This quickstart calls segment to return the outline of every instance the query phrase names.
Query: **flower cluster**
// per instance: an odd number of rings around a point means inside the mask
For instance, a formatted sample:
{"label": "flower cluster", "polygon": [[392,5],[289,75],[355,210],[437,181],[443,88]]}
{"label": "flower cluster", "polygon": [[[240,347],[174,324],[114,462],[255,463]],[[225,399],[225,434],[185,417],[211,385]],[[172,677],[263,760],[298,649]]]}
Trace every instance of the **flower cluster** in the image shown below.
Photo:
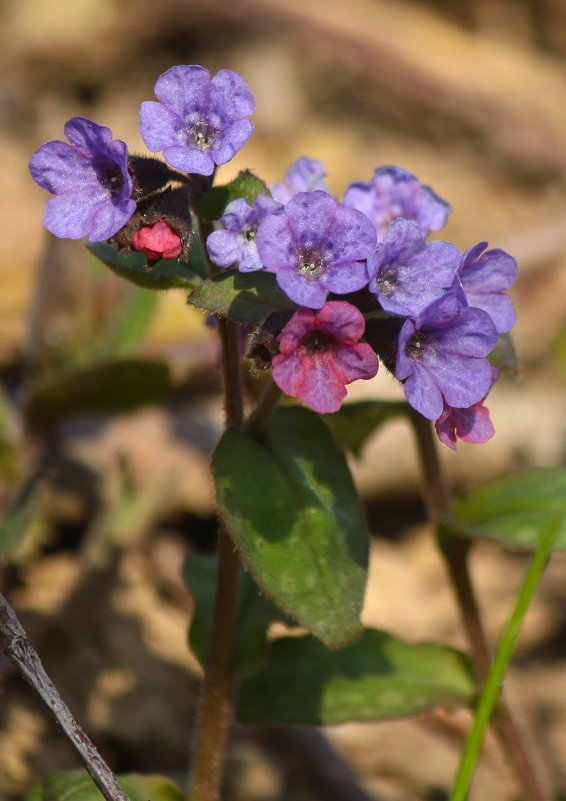
{"label": "flower cluster", "polygon": [[[427,241],[428,234],[443,227],[451,207],[409,172],[396,167],[379,167],[370,183],[355,182],[347,189],[342,205],[326,189],[322,164],[303,157],[291,166],[282,183],[273,185],[272,193],[282,205],[263,215],[251,210],[237,225],[233,217],[221,218],[226,230],[213,233],[208,240],[209,255],[219,267],[228,267],[227,249],[219,256],[220,237],[244,240],[253,228],[253,268],[274,273],[279,287],[300,308],[277,337],[280,354],[273,359],[273,378],[286,393],[299,398],[321,413],[336,410],[345,394],[344,385],[358,377],[371,378],[377,371],[377,363],[365,362],[358,373],[341,369],[348,349],[354,360],[364,328],[359,329],[355,343],[329,332],[328,323],[331,310],[337,325],[358,310],[348,301],[333,301],[334,296],[345,296],[362,305],[369,318],[388,317],[399,319],[395,340],[395,360],[384,360],[403,384],[408,403],[434,423],[440,440],[453,448],[457,437],[469,442],[485,442],[494,432],[483,402],[496,376],[487,358],[496,345],[498,334],[509,331],[515,321],[512,303],[505,293],[517,276],[516,260],[501,250],[487,250],[485,241],[462,254],[455,245],[445,241]],[[237,253],[233,247],[230,264],[242,271],[251,269],[243,248]],[[375,338],[375,351],[381,352],[380,339]],[[384,352],[391,352],[391,333]],[[373,343],[374,337],[366,331],[367,340]]]}
{"label": "flower cluster", "polygon": [[[255,349],[281,389],[321,413],[337,412],[346,394],[346,385],[359,378],[371,379],[378,371],[378,355],[403,386],[409,405],[434,423],[440,440],[454,449],[457,438],[470,442],[485,442],[494,430],[483,402],[498,375],[487,359],[500,334],[510,331],[516,316],[506,291],[516,278],[517,264],[511,256],[482,242],[462,253],[452,242],[427,239],[445,225],[450,205],[406,170],[393,166],[378,167],[370,181],[350,184],[341,203],[328,191],[325,169],[319,161],[304,157],[293,163],[282,180],[263,192],[235,198],[226,205],[205,244],[212,264],[221,269],[235,269],[243,274],[265,271],[297,309],[289,315],[274,314],[252,334]],[[56,236],[114,242],[120,250],[145,253],[149,267],[162,258],[188,260],[192,216],[200,198],[212,188],[216,167],[230,161],[253,133],[254,97],[241,75],[225,69],[213,76],[201,66],[175,66],[159,77],[155,86],[156,100],[141,104],[140,131],[148,150],[162,153],[166,163],[152,157],[129,155],[124,141],[112,139],[111,130],[82,117],[75,117],[64,126],[68,142],[53,141],[41,146],[29,160],[33,180],[53,195],[46,203],[45,225]]]}

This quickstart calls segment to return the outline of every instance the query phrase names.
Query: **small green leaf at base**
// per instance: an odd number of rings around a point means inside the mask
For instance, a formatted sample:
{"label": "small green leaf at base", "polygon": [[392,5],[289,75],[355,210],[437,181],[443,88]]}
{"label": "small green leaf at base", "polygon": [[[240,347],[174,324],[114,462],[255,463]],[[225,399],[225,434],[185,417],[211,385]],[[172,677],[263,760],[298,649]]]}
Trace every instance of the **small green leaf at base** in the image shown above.
{"label": "small green leaf at base", "polygon": [[224,435],[214,455],[212,465],[221,513],[242,553],[249,570],[268,597],[331,648],[339,648],[356,639],[362,630],[359,616],[363,601],[367,571],[368,539],[360,504],[346,460],[319,416],[309,410],[295,407],[278,409],[269,420],[261,442],[234,429],[229,429]]}
{"label": "small green leaf at base", "polygon": [[273,312],[296,309],[296,307],[278,287],[274,275],[261,271],[249,273],[242,273],[232,270],[227,270],[205,282],[195,289],[189,298],[189,303],[203,310],[219,314],[239,323],[259,325]]}
{"label": "small green leaf at base", "polygon": [[453,706],[468,703],[477,688],[466,657],[455,649],[431,643],[411,644],[376,629],[366,629],[358,643],[336,652],[328,651],[322,644],[310,636],[281,638],[271,643],[268,664],[242,683],[237,702],[237,717],[244,724],[280,724],[327,725],[358,721],[375,721],[409,716],[441,704]]}
{"label": "small green leaf at base", "polygon": [[[103,797],[86,771],[58,771],[50,774],[43,787],[42,794],[35,797],[39,801],[103,801]],[[183,793],[175,784],[165,777],[154,775],[129,774],[117,777],[120,785],[131,801],[184,801]]]}
{"label": "small green leaf at base", "polygon": [[558,527],[554,550],[566,551],[566,467],[548,467],[533,469],[500,477],[474,489],[455,504],[454,511],[454,528],[460,532],[513,547],[537,548],[540,541],[540,533],[552,520],[556,520]]}
{"label": "small green leaf at base", "polygon": [[251,206],[259,194],[271,195],[266,184],[249,170],[240,172],[234,180],[226,185],[213,187],[194,203],[194,211],[200,218],[208,220],[219,220],[230,201],[242,198]]}
{"label": "small green leaf at base", "polygon": [[162,290],[175,289],[191,289],[201,283],[203,279],[199,274],[202,270],[200,256],[202,249],[200,242],[195,239],[190,248],[190,254],[194,252],[195,269],[191,269],[191,265],[176,259],[163,259],[150,268],[147,267],[147,258],[143,253],[135,252],[127,254],[120,254],[115,245],[110,245],[105,242],[87,242],[86,246],[88,250],[120,277],[146,289]]}

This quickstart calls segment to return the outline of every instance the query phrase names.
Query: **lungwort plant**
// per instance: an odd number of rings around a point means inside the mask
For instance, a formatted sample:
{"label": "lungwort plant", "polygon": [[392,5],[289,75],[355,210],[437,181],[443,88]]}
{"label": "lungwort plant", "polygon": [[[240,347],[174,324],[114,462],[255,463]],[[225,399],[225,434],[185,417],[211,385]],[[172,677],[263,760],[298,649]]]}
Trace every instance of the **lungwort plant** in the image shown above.
{"label": "lungwort plant", "polygon": [[[151,290],[183,289],[190,304],[211,318],[220,339],[226,426],[211,465],[217,492],[220,535],[217,557],[188,557],[183,576],[196,601],[189,646],[205,668],[187,792],[189,801],[219,800],[227,735],[233,717],[243,724],[332,724],[409,716],[438,705],[474,705],[485,681],[489,688],[453,797],[464,798],[489,717],[531,801],[550,798],[535,756],[525,747],[509,709],[496,691],[511,654],[509,636],[494,671],[468,568],[468,556],[475,537],[538,551],[514,619],[513,637],[552,547],[566,548],[566,471],[555,467],[508,476],[480,487],[452,506],[437,454],[438,442],[455,450],[458,440],[482,444],[495,434],[486,401],[506,364],[496,357],[516,318],[507,292],[518,274],[514,257],[481,241],[463,252],[454,244],[428,236],[443,229],[451,206],[409,172],[397,166],[379,166],[369,180],[351,183],[341,201],[328,192],[322,163],[303,156],[271,187],[249,170],[224,185],[215,184],[216,166],[228,163],[253,134],[254,97],[243,77],[225,68],[213,76],[201,66],[174,66],[156,80],[155,99],[142,103],[139,130],[148,149],[164,158],[132,155],[107,127],[79,116],[65,123],[65,140],[43,143],[28,165],[33,179],[52,196],[46,201],[44,224],[56,237],[87,240],[86,247],[120,277]],[[414,431],[431,521],[455,591],[469,643],[469,656],[439,643],[407,643],[384,631],[363,628],[360,618],[368,570],[368,532],[345,452],[357,453],[377,427],[401,416]],[[61,701],[9,606],[4,602],[2,631],[5,650],[45,699],[84,760],[88,772],[106,799],[178,799],[181,792],[165,778],[124,777],[117,781]],[[375,400],[345,403],[349,383],[373,378],[379,370],[387,370],[401,383],[407,402]],[[96,799],[98,791],[86,775],[57,773],[36,791],[35,800]],[[261,391],[253,407],[242,394],[242,369],[252,374]],[[301,629],[292,636],[267,637],[275,620]]]}

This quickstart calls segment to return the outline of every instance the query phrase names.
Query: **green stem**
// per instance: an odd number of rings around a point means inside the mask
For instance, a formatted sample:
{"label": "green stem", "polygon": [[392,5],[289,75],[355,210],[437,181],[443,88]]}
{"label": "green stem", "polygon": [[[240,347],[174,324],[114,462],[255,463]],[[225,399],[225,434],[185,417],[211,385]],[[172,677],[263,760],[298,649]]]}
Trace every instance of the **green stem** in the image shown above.
{"label": "green stem", "polygon": [[270,378],[263,391],[255,408],[244,424],[244,429],[245,433],[253,435],[259,433],[267,420],[276,407],[281,397],[282,392],[274,381]]}
{"label": "green stem", "polygon": [[558,522],[551,521],[542,535],[540,545],[530,564],[513,612],[500,640],[495,656],[494,661],[478,704],[476,715],[468,737],[451,797],[451,801],[465,801],[481,749],[487,725],[494,711],[502,683],[519,635],[526,612],[533,598],[551,553],[558,529]]}
{"label": "green stem", "polygon": [[[445,561],[469,644],[471,656],[479,681],[485,681],[491,670],[491,653],[483,625],[469,570],[469,555],[472,544],[470,540],[452,534],[446,537],[442,533],[442,521],[450,516],[451,504],[432,429],[432,424],[412,409],[410,419],[415,433],[423,477],[429,518],[437,530],[438,545]],[[492,723],[494,731],[511,765],[514,769],[522,785],[527,801],[551,801],[551,795],[543,768],[532,747],[527,750],[526,739],[502,693]]]}

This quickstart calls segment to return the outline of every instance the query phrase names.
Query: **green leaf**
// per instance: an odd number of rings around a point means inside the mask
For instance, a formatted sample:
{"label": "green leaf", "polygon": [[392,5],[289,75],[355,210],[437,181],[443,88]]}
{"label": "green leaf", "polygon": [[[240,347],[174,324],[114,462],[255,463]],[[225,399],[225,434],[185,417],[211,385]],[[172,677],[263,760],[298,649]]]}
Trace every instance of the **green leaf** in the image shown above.
{"label": "green leaf", "polygon": [[152,268],[147,268],[147,258],[143,253],[135,252],[127,254],[119,254],[115,245],[110,245],[104,242],[86,242],[86,248],[118,275],[145,289],[164,290],[177,288],[184,289],[192,289],[202,281],[203,272],[200,257],[202,253],[202,246],[197,237],[193,237],[189,253],[190,259],[189,265],[177,259],[159,261]]}
{"label": "green leaf", "polygon": [[35,473],[25,481],[0,522],[0,560],[20,543],[33,518],[36,507],[37,473]]}
{"label": "green leaf", "polygon": [[20,453],[18,447],[18,426],[15,413],[12,409],[4,392],[0,389],[0,477],[12,480],[17,476]]}
{"label": "green leaf", "polygon": [[505,545],[532,548],[538,547],[542,530],[553,520],[559,522],[555,550],[566,551],[566,467],[549,467],[533,469],[500,477],[474,489],[458,502],[454,507],[455,528],[468,535],[488,539]]}
{"label": "green leaf", "polygon": [[232,270],[227,270],[197,287],[189,297],[189,303],[201,309],[219,314],[240,323],[259,325],[273,312],[297,309],[296,305],[278,288],[274,275],[263,271],[244,273]]}
{"label": "green leaf", "polygon": [[36,785],[26,796],[24,801],[43,801],[43,789],[41,785]]}
{"label": "green leaf", "polygon": [[488,357],[491,365],[507,372],[516,373],[518,370],[518,361],[512,337],[510,333],[499,334],[496,346],[491,352]]}
{"label": "green leaf", "polygon": [[368,438],[380,427],[390,420],[407,414],[409,409],[408,404],[403,401],[362,401],[346,404],[337,412],[325,417],[325,421],[340,446],[352,452],[355,456],[359,456],[362,449]]}
{"label": "green leaf", "polygon": [[159,299],[156,293],[133,286],[129,286],[131,293],[109,318],[104,331],[104,335],[97,349],[99,357],[118,356],[132,352],[139,345],[147,331],[157,309]]}
{"label": "green leaf", "polygon": [[128,412],[145,405],[161,402],[172,390],[173,386],[168,365],[164,362],[132,358],[97,365],[62,377],[46,379],[39,383],[29,396],[26,410],[28,422],[34,426],[50,425],[68,414],[87,413],[107,413],[111,414]]}
{"label": "green leaf", "polygon": [[224,435],[213,457],[213,469],[221,512],[242,552],[243,557],[258,584],[278,606],[305,626],[331,648],[338,648],[355,639],[361,631],[359,616],[363,600],[367,572],[368,540],[360,504],[345,457],[318,415],[306,409],[296,407],[276,409],[266,426],[261,442],[234,429],[229,429]]}
{"label": "green leaf", "polygon": [[[246,571],[241,575],[233,663],[233,670],[236,677],[248,674],[264,661],[266,649],[266,634],[269,624],[275,621],[293,623],[272,602],[259,592],[258,587]],[[216,590],[218,561],[217,556],[191,554],[184,563],[183,578],[196,603],[190,626],[189,641],[191,649],[203,667],[206,662],[213,619]]]}
{"label": "green leaf", "polygon": [[237,716],[243,724],[277,724],[327,725],[354,721],[372,721],[409,716],[441,704],[453,705],[468,703],[477,688],[466,657],[455,649],[432,643],[411,644],[394,637],[383,631],[366,629],[358,643],[333,653],[311,636],[282,638],[270,643],[268,664],[241,684],[237,705]]}
{"label": "green leaf", "polygon": [[[86,771],[58,771],[50,774],[44,785],[41,801],[103,801],[103,797]],[[167,778],[156,775],[128,774],[117,778],[120,785],[131,801],[183,801],[184,797],[180,789]]]}
{"label": "green leaf", "polygon": [[251,207],[258,195],[263,194],[270,196],[270,192],[266,184],[249,170],[240,172],[233,181],[225,185],[213,187],[202,195],[200,199],[195,202],[193,208],[198,217],[209,220],[218,220],[223,214],[227,204],[233,200],[243,197]]}

